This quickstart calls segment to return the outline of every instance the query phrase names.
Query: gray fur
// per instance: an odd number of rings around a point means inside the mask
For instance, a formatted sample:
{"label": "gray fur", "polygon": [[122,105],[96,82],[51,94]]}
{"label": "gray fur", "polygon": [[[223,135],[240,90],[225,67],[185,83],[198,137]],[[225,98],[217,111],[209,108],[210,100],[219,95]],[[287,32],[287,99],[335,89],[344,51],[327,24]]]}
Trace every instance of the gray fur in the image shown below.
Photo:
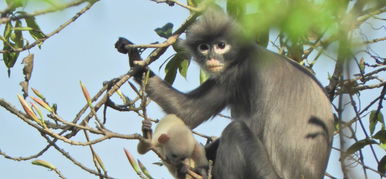
{"label": "gray fur", "polygon": [[[216,58],[227,66],[221,74],[212,77],[196,89],[186,94],[180,92],[156,76],[151,77],[147,89],[147,94],[168,113],[173,113],[180,117],[189,127],[193,128],[217,114],[225,107],[229,107],[234,121],[225,129],[220,141],[214,172],[214,178],[284,178],[288,179],[303,178],[317,179],[323,177],[327,164],[331,147],[333,132],[333,117],[330,103],[319,83],[309,72],[299,65],[286,58],[258,46],[251,40],[246,40],[239,29],[230,18],[219,12],[212,11],[203,16],[200,20],[188,30],[187,39],[185,44],[192,53],[196,61],[201,65],[210,58]],[[219,40],[224,40],[231,45],[232,49],[227,54],[221,55],[211,53],[207,56],[197,53],[197,45],[201,43],[211,43]]]}

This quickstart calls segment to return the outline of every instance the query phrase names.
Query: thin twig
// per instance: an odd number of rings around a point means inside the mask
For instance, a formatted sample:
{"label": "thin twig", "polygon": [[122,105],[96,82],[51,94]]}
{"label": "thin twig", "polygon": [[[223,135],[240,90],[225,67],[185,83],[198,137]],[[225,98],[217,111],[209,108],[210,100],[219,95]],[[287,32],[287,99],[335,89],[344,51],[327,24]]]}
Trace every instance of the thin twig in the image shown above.
{"label": "thin twig", "polygon": [[[134,75],[135,71],[130,71],[125,75],[124,75],[120,78],[118,82],[113,85],[110,90],[107,91],[107,92],[102,98],[94,107],[95,112],[99,110],[101,106],[105,104],[108,100],[123,84],[127,82],[132,75],[133,73]],[[91,112],[82,120],[81,125],[84,125],[89,122],[89,121],[93,116],[93,112]],[[76,135],[79,130],[80,129],[76,129],[70,134],[66,136],[69,138]]]}
{"label": "thin twig", "polygon": [[[168,47],[173,44],[177,41],[179,36],[192,24],[196,21],[194,20],[201,14],[198,12],[194,12],[196,13],[192,13],[182,25],[163,43],[159,44],[139,45],[135,46],[137,45],[131,46],[133,45],[127,45],[125,48],[129,49],[135,47],[146,47],[150,48],[152,47],[157,48],[143,61],[142,65],[145,66],[149,65],[150,64],[154,61],[158,59],[162,54],[164,54]],[[158,47],[153,47],[156,46]]]}
{"label": "thin twig", "polygon": [[385,41],[386,39],[386,37],[382,37],[384,38],[378,38],[374,39],[361,42],[355,45],[365,45],[375,43],[382,41]]}
{"label": "thin twig", "polygon": [[58,168],[54,168],[53,171],[62,179],[66,179],[66,177],[64,177],[64,175],[60,172]]}
{"label": "thin twig", "polygon": [[[88,168],[79,162],[69,155],[69,153],[65,151],[55,144],[55,142],[50,140],[46,135],[42,134],[42,135],[47,141],[50,145],[51,145],[65,157],[69,160],[74,164],[84,170],[90,173],[91,174],[95,174],[93,175],[99,176],[98,172],[93,170],[89,168]],[[114,179],[112,178],[107,176],[103,176],[107,179]]]}
{"label": "thin twig", "polygon": [[[34,123],[32,119],[30,119],[27,115],[20,111],[4,100],[0,98],[0,106],[2,106],[7,110],[29,125],[36,129],[40,132],[42,132],[52,137],[60,140],[69,144],[73,145],[86,146],[98,143],[108,139],[114,138],[127,139],[139,139],[142,137],[138,134],[135,134],[127,135],[115,133],[104,129],[101,129],[103,134],[103,136],[97,139],[87,142],[80,142],[71,140],[54,132],[49,129],[42,128],[42,127]],[[85,128],[87,130],[91,130],[93,129],[89,129]]]}
{"label": "thin twig", "polygon": [[90,9],[97,1],[98,0],[93,1],[85,0],[81,0],[84,1],[88,1],[89,3],[87,6],[80,11],[68,21],[61,25],[51,33],[47,34],[45,38],[39,39],[32,43],[21,48],[19,48],[11,50],[0,50],[0,54],[1,53],[19,52],[30,49],[34,47],[39,44],[43,43],[43,42],[61,31],[66,27],[77,20],[80,16]]}
{"label": "thin twig", "polygon": [[191,11],[193,11],[197,12],[202,11],[202,8],[198,8],[187,5],[180,2],[176,0],[151,0],[157,3],[167,3],[169,5],[174,4],[174,3],[178,5]]}
{"label": "thin twig", "polygon": [[[89,147],[93,157],[91,158],[93,158],[93,162],[95,167],[98,172],[98,174],[100,178],[100,179],[104,179],[101,177],[103,176],[102,171],[101,171],[99,162],[97,158],[98,158],[98,156],[94,149],[92,145],[89,145]],[[86,130],[83,130],[85,137],[87,142],[91,141],[90,140],[89,136]],[[106,171],[105,174],[106,175],[107,175]]]}
{"label": "thin twig", "polygon": [[11,160],[20,161],[30,160],[38,157],[45,153],[51,146],[52,145],[47,145],[46,147],[36,154],[26,157],[13,157],[9,155],[7,155],[4,151],[3,153],[0,149],[0,155],[1,155],[6,158]]}

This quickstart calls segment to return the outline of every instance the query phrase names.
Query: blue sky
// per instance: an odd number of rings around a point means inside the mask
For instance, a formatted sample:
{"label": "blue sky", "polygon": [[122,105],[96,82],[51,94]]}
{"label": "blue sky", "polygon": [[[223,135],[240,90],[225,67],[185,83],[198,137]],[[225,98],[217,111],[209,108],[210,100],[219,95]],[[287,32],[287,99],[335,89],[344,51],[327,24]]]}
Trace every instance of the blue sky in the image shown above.
{"label": "blue sky", "polygon": [[[152,30],[169,22],[173,23],[177,28],[188,16],[188,11],[177,6],[170,7],[165,4],[158,4],[148,0],[116,0],[112,1],[102,0],[94,5],[90,10],[61,32],[48,40],[43,44],[41,49],[33,48],[30,52],[35,54],[35,63],[30,86],[41,91],[50,103],[58,103],[58,112],[60,116],[69,121],[73,119],[78,111],[86,104],[79,85],[79,80],[85,84],[92,95],[100,89],[104,81],[120,76],[128,71],[127,57],[115,51],[114,44],[118,37],[125,37],[138,44],[146,44],[158,41],[164,41]],[[134,156],[142,161],[155,178],[171,178],[166,169],[151,163],[160,161],[152,152],[142,156],[136,153],[137,141],[112,139],[96,145],[95,149],[99,153],[111,176],[119,178],[138,178],[130,166],[123,152],[123,148],[127,148]],[[39,133],[0,107],[0,149],[10,155],[15,156],[28,156],[36,153],[45,147],[46,143]],[[3,178],[57,178],[56,174],[41,167],[32,165],[29,161],[16,162],[0,157],[0,169]],[[0,68],[0,79],[2,86],[0,92],[0,97],[5,99],[21,109],[15,94],[21,94],[19,84],[24,78],[22,74],[22,64],[18,61],[12,71],[11,78],[7,77],[6,69],[2,64]],[[108,114],[107,127],[118,132],[127,134],[140,133],[141,118],[132,112],[116,112],[109,109]],[[66,178],[97,178],[75,166],[54,149],[50,149],[45,155],[38,158],[50,162],[60,169]],[[36,19],[44,33],[49,33],[74,15],[82,7],[76,7],[62,12],[40,16]],[[188,91],[198,86],[198,67],[193,62],[186,80],[178,76],[174,86],[181,91]],[[68,152],[89,167],[94,169],[91,157],[91,153],[87,147],[72,146],[59,142]],[[203,124],[196,130],[208,135],[219,136],[224,126],[229,122],[225,119],[217,118]],[[332,73],[332,69],[324,68],[334,63],[330,60],[323,60],[316,64],[317,77],[325,86],[327,82],[327,73]],[[328,172],[335,176],[339,176],[338,152],[333,152],[330,161]],[[165,114],[153,103],[149,109],[149,116],[153,118],[161,118]],[[170,50],[151,66],[157,74],[164,75],[162,70],[158,72],[158,66],[168,57],[174,53]],[[127,86],[121,90],[126,94],[130,93]],[[73,139],[84,140],[80,136]],[[23,52],[21,58],[29,53]],[[4,7],[3,1],[0,7]],[[36,4],[33,8],[39,8]],[[144,55],[149,54],[147,50]]]}

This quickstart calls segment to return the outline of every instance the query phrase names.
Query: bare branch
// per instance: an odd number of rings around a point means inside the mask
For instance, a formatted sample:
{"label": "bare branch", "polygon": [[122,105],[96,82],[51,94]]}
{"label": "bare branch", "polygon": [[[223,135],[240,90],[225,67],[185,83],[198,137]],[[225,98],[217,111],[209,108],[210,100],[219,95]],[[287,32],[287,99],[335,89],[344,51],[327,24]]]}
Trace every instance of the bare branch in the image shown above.
{"label": "bare branch", "polygon": [[[46,135],[42,134],[42,135],[47,141],[50,145],[51,145],[65,157],[71,161],[74,164],[84,170],[90,173],[91,174],[95,174],[93,175],[99,176],[99,174],[98,172],[88,168],[79,162],[69,155],[69,153],[65,151],[55,144],[55,141],[51,141]],[[102,176],[105,177],[107,179],[113,179],[113,178],[106,176]]]}
{"label": "bare branch", "polygon": [[64,177],[64,175],[60,172],[58,168],[53,169],[53,171],[62,179],[66,179],[66,177]]}
{"label": "bare branch", "polygon": [[51,146],[52,145],[47,145],[46,147],[36,154],[26,157],[13,157],[9,155],[8,155],[0,150],[0,155],[1,155],[8,159],[17,161],[21,161],[30,160],[38,157],[44,154]]}
{"label": "bare branch", "polygon": [[386,37],[381,37],[383,38],[378,38],[366,41],[361,42],[357,45],[363,45],[375,43],[382,41],[385,41],[386,39]]}

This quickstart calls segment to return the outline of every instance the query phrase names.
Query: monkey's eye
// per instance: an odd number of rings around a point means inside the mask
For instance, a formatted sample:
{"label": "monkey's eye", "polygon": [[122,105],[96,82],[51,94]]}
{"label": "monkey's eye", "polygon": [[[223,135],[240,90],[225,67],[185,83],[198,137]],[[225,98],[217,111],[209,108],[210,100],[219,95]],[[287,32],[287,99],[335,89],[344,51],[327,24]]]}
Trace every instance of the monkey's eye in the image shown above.
{"label": "monkey's eye", "polygon": [[204,44],[199,44],[198,46],[198,50],[203,53],[207,52],[208,51],[210,47],[209,44],[203,43]]}
{"label": "monkey's eye", "polygon": [[217,44],[217,48],[220,49],[224,49],[226,47],[226,43],[224,42],[220,42]]}
{"label": "monkey's eye", "polygon": [[219,54],[223,54],[228,52],[230,48],[230,44],[227,43],[223,41],[219,41],[221,42],[216,43],[214,47],[214,51]]}

